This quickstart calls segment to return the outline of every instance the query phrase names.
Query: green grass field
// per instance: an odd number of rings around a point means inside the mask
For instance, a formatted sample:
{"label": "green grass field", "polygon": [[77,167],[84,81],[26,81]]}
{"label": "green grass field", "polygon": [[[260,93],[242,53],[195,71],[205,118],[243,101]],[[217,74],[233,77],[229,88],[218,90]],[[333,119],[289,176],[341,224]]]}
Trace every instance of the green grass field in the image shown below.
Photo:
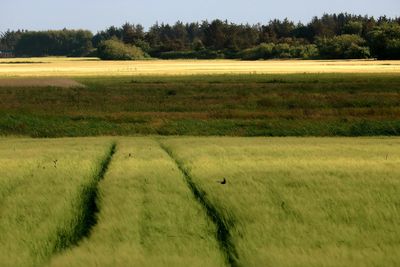
{"label": "green grass field", "polygon": [[[100,77],[86,77],[74,78],[83,86],[63,87],[75,81],[57,80],[40,80],[41,78],[19,79],[18,83],[26,86],[11,86],[12,80],[2,86],[0,77],[0,135],[22,135],[36,137],[89,136],[110,135],[182,135],[275,136],[367,136],[382,135],[391,136],[400,134],[400,75],[387,73],[375,74],[310,74],[223,75]],[[37,86],[29,86],[30,81]]]}
{"label": "green grass field", "polygon": [[[400,266],[400,159],[400,138],[250,138],[228,137],[119,137],[48,139],[0,138],[0,266],[232,266]],[[228,183],[221,184],[223,177]]]}
{"label": "green grass field", "polygon": [[[397,168],[400,162],[399,139],[348,139],[340,138],[328,139],[314,138],[248,139],[226,138],[176,138],[163,141],[179,164],[217,210],[230,232],[233,245],[235,243],[240,265],[246,266],[397,266],[400,262],[400,228],[396,224],[400,218],[400,172]],[[224,177],[228,180],[227,186],[222,186],[216,182]]]}
{"label": "green grass field", "polygon": [[0,60],[0,267],[139,266],[214,266],[245,267],[250,266],[295,267],[400,267],[400,140],[400,61],[264,61],[250,62],[223,60],[209,61],[164,61],[104,62],[92,59],[39,58],[35,59]]}
{"label": "green grass field", "polygon": [[139,266],[224,266],[224,256],[219,250],[218,244],[214,237],[216,230],[214,225],[208,221],[201,206],[192,195],[175,163],[160,147],[157,142],[149,138],[119,139],[116,153],[111,164],[105,179],[99,183],[99,205],[100,211],[97,224],[94,228],[89,238],[85,239],[80,245],[55,258],[49,266],[124,266],[128,265]]}
{"label": "green grass field", "polygon": [[102,167],[109,153],[111,142],[103,138],[80,140],[48,140],[8,139],[0,138],[0,266],[40,266],[45,262],[55,253],[77,243],[95,221],[90,211],[94,208],[94,204],[98,181],[102,175]]}

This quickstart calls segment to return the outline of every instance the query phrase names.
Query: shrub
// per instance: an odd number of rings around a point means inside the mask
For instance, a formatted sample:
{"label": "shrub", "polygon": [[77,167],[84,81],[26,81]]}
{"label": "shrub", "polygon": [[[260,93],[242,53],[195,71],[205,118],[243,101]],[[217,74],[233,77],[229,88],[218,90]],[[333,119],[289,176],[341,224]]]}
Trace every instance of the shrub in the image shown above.
{"label": "shrub", "polygon": [[291,48],[289,44],[285,43],[280,43],[275,45],[272,52],[273,52],[274,58],[291,58],[290,49]]}
{"label": "shrub", "polygon": [[370,58],[370,50],[366,45],[366,41],[358,35],[354,35],[344,34],[345,35],[335,36],[331,38],[318,38],[316,43],[318,48],[319,52],[321,58],[332,59],[343,59]]}
{"label": "shrub", "polygon": [[97,52],[98,57],[103,60],[132,60],[143,59],[149,56],[139,48],[135,46],[124,44],[123,42],[113,39],[107,40],[102,42],[98,47]]}
{"label": "shrub", "polygon": [[310,59],[316,58],[319,57],[319,52],[317,46],[313,44],[309,44],[311,45],[306,45],[296,46],[295,49],[297,49],[295,58]]}
{"label": "shrub", "polygon": [[318,48],[314,45],[306,45],[294,44],[282,43],[278,44],[268,43],[268,44],[264,43],[255,47],[243,50],[238,55],[238,57],[244,60],[272,59],[273,58],[297,58],[308,59],[318,57]]}
{"label": "shrub", "polygon": [[388,58],[396,59],[400,59],[400,39],[391,39],[393,40],[389,40],[387,44],[387,50]]}
{"label": "shrub", "polygon": [[173,51],[163,52],[158,55],[159,58],[164,59],[217,59],[224,58],[223,54],[217,51],[214,51],[203,49],[204,50],[196,51],[191,50],[187,51]]}
{"label": "shrub", "polygon": [[268,59],[273,58],[273,50],[275,46],[273,43],[263,43],[259,45],[252,48],[246,49],[239,53],[238,57],[244,60],[251,60],[264,59]]}
{"label": "shrub", "polygon": [[134,45],[139,48],[146,53],[148,53],[151,49],[150,44],[147,42],[143,40],[137,39],[139,40],[135,40]]}

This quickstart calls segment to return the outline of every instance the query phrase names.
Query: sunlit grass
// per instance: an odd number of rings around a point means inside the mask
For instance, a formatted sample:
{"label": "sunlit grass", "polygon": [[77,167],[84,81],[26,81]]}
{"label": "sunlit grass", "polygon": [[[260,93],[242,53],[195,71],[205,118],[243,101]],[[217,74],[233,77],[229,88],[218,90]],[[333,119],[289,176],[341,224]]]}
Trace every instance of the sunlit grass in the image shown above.
{"label": "sunlit grass", "polygon": [[96,174],[109,146],[109,141],[101,138],[93,139],[70,139],[48,140],[18,139],[0,138],[0,266],[18,267],[23,266],[39,266],[48,260],[54,252],[61,250],[79,240],[85,229],[85,203],[86,194],[95,182]]}
{"label": "sunlit grass", "polygon": [[[244,138],[222,137],[153,137],[78,138],[38,140],[0,137],[0,266],[228,266],[226,254],[234,253],[239,266],[394,266],[400,265],[400,158],[400,138]],[[98,184],[97,175],[114,140],[118,146],[103,179]],[[97,210],[87,210],[87,191],[97,191]],[[224,240],[217,234],[218,220],[224,224],[230,235]],[[83,221],[88,212],[97,217],[94,225]],[[229,240],[229,246],[220,245]],[[224,178],[227,184],[220,184]]]}
{"label": "sunlit grass", "polygon": [[[207,197],[219,210],[230,230],[239,255],[239,261],[245,266],[399,266],[400,262],[400,171],[400,139],[295,138],[270,139],[266,138],[251,139],[227,138],[191,138],[164,139],[165,143],[188,171],[195,183],[207,193]],[[227,181],[226,186],[219,183],[224,177]]]}
{"label": "sunlit grass", "polygon": [[[285,73],[400,73],[400,61],[351,60],[279,60],[257,61],[221,60],[156,60],[134,61],[101,61],[95,58],[79,58],[45,57],[38,58],[0,59],[0,76],[111,76],[154,75],[187,75],[210,74],[242,74]],[[8,64],[13,62],[19,62],[27,64]]]}
{"label": "sunlit grass", "polygon": [[119,139],[117,146],[117,150],[106,176],[99,186],[99,206],[98,223],[92,230],[91,235],[78,246],[54,258],[50,266],[223,266],[225,262],[224,256],[219,250],[215,237],[215,227],[209,222],[203,209],[196,201],[185,183],[184,179],[174,163],[155,141],[149,138]]}

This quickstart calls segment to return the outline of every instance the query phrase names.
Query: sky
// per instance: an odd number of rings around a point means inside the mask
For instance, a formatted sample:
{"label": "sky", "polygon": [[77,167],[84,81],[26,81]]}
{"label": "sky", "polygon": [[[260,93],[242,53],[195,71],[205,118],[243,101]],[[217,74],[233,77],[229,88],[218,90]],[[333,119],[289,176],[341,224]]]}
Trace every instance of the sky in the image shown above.
{"label": "sky", "polygon": [[319,16],[325,13],[333,13],[346,12],[356,14],[378,16],[385,15],[389,17],[400,16],[400,0],[284,0],[158,0],[0,0],[0,31],[20,29],[35,30],[60,29],[64,28],[73,29],[88,29],[94,32],[113,26],[121,26],[124,22],[139,23],[147,28],[156,22],[173,23],[177,21],[189,22],[215,19],[217,18],[237,23],[265,23],[274,18],[282,19],[286,17],[296,22],[300,21],[306,23],[314,16]]}

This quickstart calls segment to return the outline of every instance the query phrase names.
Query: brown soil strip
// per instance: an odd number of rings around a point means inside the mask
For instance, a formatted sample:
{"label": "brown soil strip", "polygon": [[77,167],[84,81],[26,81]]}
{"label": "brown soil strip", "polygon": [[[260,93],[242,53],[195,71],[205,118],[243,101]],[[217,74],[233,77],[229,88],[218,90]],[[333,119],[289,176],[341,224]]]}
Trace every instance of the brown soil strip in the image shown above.
{"label": "brown soil strip", "polygon": [[78,87],[84,87],[84,85],[74,80],[67,78],[0,78],[0,87],[59,87],[63,88]]}

